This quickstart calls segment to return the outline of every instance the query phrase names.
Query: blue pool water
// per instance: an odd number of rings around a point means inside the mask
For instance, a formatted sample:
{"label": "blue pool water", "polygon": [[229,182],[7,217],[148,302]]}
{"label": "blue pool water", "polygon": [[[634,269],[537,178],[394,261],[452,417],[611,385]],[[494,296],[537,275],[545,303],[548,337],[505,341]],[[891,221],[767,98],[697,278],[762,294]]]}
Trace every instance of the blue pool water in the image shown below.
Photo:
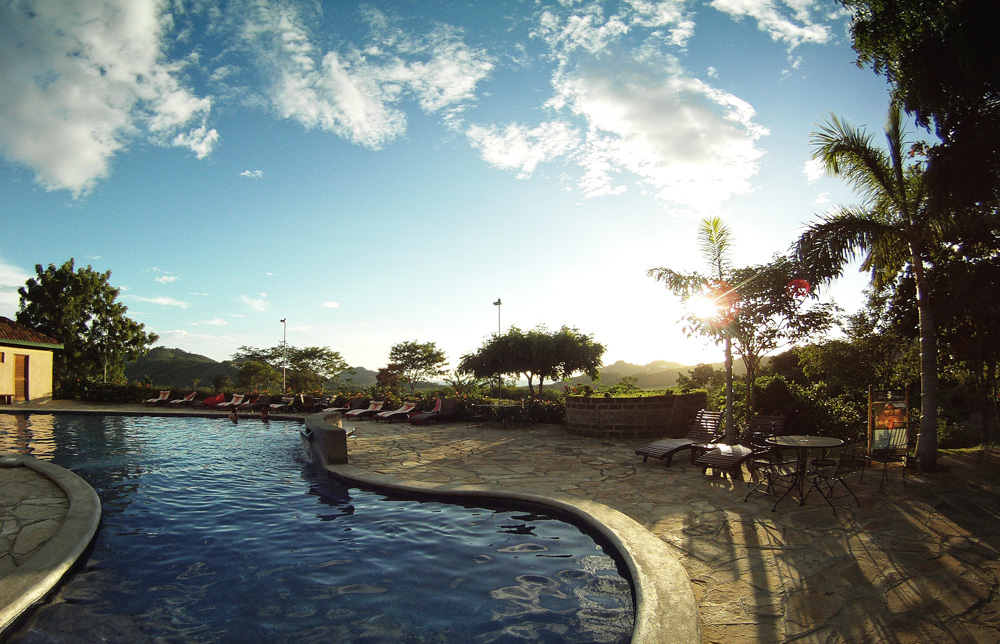
{"label": "blue pool water", "polygon": [[0,451],[24,452],[73,470],[94,487],[103,501],[103,521],[90,551],[61,590],[3,640],[10,643],[81,642],[305,642],[382,643],[629,642],[633,615],[631,588],[603,548],[579,528],[538,511],[466,506],[393,497],[344,485],[308,462],[300,442],[297,423],[175,418],[139,417],[97,417],[0,414]]}

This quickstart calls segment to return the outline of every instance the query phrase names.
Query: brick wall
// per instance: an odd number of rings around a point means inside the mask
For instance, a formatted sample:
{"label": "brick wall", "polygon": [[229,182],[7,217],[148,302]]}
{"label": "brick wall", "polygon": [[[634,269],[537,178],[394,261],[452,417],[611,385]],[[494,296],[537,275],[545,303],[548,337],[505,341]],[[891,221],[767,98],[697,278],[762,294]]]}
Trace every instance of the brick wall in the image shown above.
{"label": "brick wall", "polygon": [[705,408],[707,397],[704,392],[686,394],[628,398],[566,397],[566,427],[572,433],[589,437],[618,439],[680,437],[685,435],[691,422],[698,410]]}

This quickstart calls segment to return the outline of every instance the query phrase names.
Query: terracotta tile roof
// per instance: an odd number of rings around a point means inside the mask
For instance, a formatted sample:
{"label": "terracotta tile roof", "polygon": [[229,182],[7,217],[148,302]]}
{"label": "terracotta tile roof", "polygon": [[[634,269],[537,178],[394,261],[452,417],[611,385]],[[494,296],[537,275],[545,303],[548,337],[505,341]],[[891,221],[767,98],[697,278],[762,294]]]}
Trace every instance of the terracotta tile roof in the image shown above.
{"label": "terracotta tile roof", "polygon": [[47,344],[62,346],[60,342],[50,337],[5,317],[0,316],[0,343],[7,341],[18,343]]}

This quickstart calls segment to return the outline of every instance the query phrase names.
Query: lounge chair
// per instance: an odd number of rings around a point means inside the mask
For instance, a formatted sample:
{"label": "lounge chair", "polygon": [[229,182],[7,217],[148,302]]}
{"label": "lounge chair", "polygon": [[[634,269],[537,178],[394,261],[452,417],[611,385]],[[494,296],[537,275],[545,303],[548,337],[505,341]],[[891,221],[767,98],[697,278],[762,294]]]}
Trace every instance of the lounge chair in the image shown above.
{"label": "lounge chair", "polygon": [[642,456],[645,463],[650,456],[665,461],[665,467],[670,467],[673,456],[680,451],[692,450],[692,463],[700,454],[695,450],[696,446],[713,444],[721,438],[719,431],[722,421],[722,412],[713,412],[706,410],[700,410],[693,421],[686,436],[682,438],[671,438],[663,439],[649,443],[635,450],[635,454]]}
{"label": "lounge chair", "polygon": [[269,411],[273,412],[276,411],[287,411],[292,409],[292,405],[295,399],[294,396],[286,396],[281,398],[281,402],[274,402],[269,404]]}
{"label": "lounge chair", "polygon": [[728,474],[732,480],[743,480],[743,464],[747,464],[753,477],[757,469],[751,459],[768,454],[772,448],[765,440],[768,436],[780,435],[785,423],[785,416],[771,416],[759,415],[752,418],[738,445],[719,444],[706,451],[695,460],[695,464],[702,467],[703,473],[710,469]]}
{"label": "lounge chair", "polygon": [[207,398],[199,402],[192,403],[192,408],[206,409],[204,408],[214,409],[220,405],[225,403],[225,393],[220,393],[215,396]]}
{"label": "lounge chair", "polygon": [[414,414],[409,416],[408,422],[415,425],[426,425],[432,422],[440,422],[450,420],[457,415],[459,406],[459,400],[451,398],[440,398],[435,401],[435,406],[431,411]]}
{"label": "lounge chair", "polygon": [[340,406],[338,407],[332,406],[322,409],[323,412],[339,412],[342,414],[352,410],[365,408],[366,404],[362,398],[353,398],[347,406]]}
{"label": "lounge chair", "polygon": [[152,405],[167,404],[170,394],[170,390],[161,390],[158,397],[156,398],[149,399],[144,402],[145,405]]}
{"label": "lounge chair", "polygon": [[415,402],[404,402],[400,408],[390,411],[382,411],[375,414],[373,419],[377,422],[381,420],[385,420],[391,422],[395,419],[399,418],[406,420],[412,412],[416,409],[417,403]]}
{"label": "lounge chair", "polygon": [[178,406],[176,407],[193,405],[194,404],[197,391],[192,391],[181,399],[177,399],[169,401],[168,404],[172,406]]}
{"label": "lounge chair", "polygon": [[266,406],[270,404],[270,397],[266,395],[262,395],[256,397],[251,400],[245,400],[237,406],[237,410],[247,412],[259,410],[262,406]]}
{"label": "lounge chair", "polygon": [[322,407],[321,401],[315,399],[311,396],[307,395],[298,395],[294,397],[291,407],[296,411],[304,413],[311,413],[318,412]]}
{"label": "lounge chair", "polygon": [[223,402],[216,406],[221,409],[236,409],[242,404],[246,397],[246,394],[234,394],[233,398],[228,402]]}
{"label": "lounge chair", "polygon": [[343,414],[344,418],[349,418],[357,420],[373,416],[377,413],[381,411],[384,401],[371,401],[367,409],[354,409]]}

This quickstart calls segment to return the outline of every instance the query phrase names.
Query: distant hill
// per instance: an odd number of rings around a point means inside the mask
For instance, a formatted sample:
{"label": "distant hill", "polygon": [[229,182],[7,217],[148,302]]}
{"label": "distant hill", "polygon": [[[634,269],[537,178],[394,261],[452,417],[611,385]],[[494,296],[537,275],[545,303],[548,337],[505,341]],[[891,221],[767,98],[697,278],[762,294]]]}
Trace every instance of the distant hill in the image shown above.
{"label": "distant hill", "polygon": [[156,347],[152,349],[143,357],[125,367],[125,375],[130,381],[142,380],[148,376],[154,386],[169,386],[175,388],[194,388],[196,379],[199,386],[211,386],[217,376],[227,376],[235,382],[239,371],[237,366],[232,361],[218,362],[206,356],[190,353],[177,348]]}
{"label": "distant hill", "polygon": [[[142,380],[148,376],[154,386],[168,386],[180,389],[193,388],[196,379],[199,386],[210,386],[217,376],[228,376],[234,383],[238,379],[239,366],[231,361],[218,362],[205,356],[186,352],[180,349],[157,347],[135,362],[126,366],[125,373],[129,380]],[[696,365],[684,365],[680,363],[660,360],[641,365],[619,361],[601,368],[601,385],[612,386],[625,377],[635,377],[639,387],[645,389],[665,389],[676,385],[678,373],[686,374]],[[340,377],[342,381],[358,388],[366,387],[375,384],[377,372],[360,366],[341,373]],[[594,384],[589,378],[583,377],[559,384]],[[418,382],[417,389],[440,387],[440,383]],[[744,373],[742,364],[738,359],[734,365],[734,374],[739,375]],[[725,367],[722,362],[712,364],[713,368],[721,370]]]}
{"label": "distant hill", "polygon": [[[600,369],[601,378],[598,384],[605,386],[613,386],[623,378],[628,377],[636,378],[638,387],[642,389],[666,389],[676,385],[678,374],[686,375],[697,365],[685,365],[677,362],[663,361],[654,361],[644,365],[638,365],[625,362],[620,360],[610,365],[606,365]],[[577,377],[566,383],[560,384],[595,384],[590,378],[582,377]],[[737,359],[734,363],[734,374],[738,376],[745,373],[742,363]],[[715,370],[724,370],[724,362],[710,363]]]}

